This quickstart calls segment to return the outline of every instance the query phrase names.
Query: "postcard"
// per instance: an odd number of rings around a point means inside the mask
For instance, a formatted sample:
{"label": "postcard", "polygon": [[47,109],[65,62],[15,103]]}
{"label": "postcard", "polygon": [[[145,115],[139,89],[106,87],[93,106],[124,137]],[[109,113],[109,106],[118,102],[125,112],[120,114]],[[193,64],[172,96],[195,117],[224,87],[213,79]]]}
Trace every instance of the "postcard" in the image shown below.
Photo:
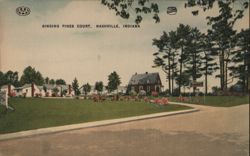
{"label": "postcard", "polygon": [[44,155],[55,156],[60,155],[155,156],[195,156],[226,156],[231,155],[244,156],[249,155],[249,92],[250,88],[249,15],[249,0],[218,0],[181,0],[177,1],[167,0],[41,0],[0,0],[0,156],[24,155]]}

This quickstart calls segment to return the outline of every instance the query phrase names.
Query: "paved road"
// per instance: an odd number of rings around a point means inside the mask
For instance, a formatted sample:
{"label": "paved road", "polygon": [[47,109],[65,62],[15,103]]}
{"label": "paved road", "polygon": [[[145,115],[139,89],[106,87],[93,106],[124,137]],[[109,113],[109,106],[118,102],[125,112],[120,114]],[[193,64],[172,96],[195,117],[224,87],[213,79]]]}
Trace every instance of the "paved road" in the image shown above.
{"label": "paved road", "polygon": [[201,111],[193,113],[138,121],[101,127],[77,130],[59,133],[5,141],[0,142],[0,156],[71,156],[146,156],[249,156],[249,105],[242,105],[237,107],[225,108],[220,108],[200,106],[194,106],[201,109]]}

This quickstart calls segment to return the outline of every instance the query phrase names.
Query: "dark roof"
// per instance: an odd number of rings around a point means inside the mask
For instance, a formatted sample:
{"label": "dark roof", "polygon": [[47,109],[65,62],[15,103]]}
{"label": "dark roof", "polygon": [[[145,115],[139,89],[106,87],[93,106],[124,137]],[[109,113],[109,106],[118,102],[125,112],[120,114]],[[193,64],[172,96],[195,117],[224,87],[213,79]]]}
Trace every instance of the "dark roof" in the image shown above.
{"label": "dark roof", "polygon": [[[131,78],[129,82],[129,85],[147,84],[161,84],[161,82],[160,78],[159,73],[146,73],[142,74],[134,74]],[[158,81],[159,79],[159,83]]]}

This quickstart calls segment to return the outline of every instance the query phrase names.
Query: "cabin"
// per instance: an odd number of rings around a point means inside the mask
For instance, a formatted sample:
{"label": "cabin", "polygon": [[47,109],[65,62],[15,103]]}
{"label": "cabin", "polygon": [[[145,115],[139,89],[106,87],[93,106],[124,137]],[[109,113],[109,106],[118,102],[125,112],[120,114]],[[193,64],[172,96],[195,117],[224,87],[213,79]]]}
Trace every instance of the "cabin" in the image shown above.
{"label": "cabin", "polygon": [[57,91],[57,95],[54,95],[54,96],[60,96],[63,95],[63,91],[64,92],[67,94],[64,96],[73,96],[74,94],[74,92],[71,86],[72,85],[58,85],[48,84],[44,84],[43,87],[46,91],[45,95],[43,96],[53,96],[53,93],[54,94],[55,94],[54,91],[55,88],[57,88],[58,92]]}
{"label": "cabin", "polygon": [[145,72],[147,73],[139,74],[135,73],[131,78],[128,84],[127,90],[127,94],[128,93],[132,91],[136,91],[134,92],[138,93],[142,90],[144,90],[147,94],[151,94],[152,92],[156,92],[160,93],[162,90],[162,84],[159,73],[151,73]]}
{"label": "cabin", "polygon": [[38,86],[33,83],[29,84],[26,84],[21,87],[18,87],[14,89],[16,93],[16,96],[21,96],[30,97],[34,97],[38,95],[41,95],[41,91]]}

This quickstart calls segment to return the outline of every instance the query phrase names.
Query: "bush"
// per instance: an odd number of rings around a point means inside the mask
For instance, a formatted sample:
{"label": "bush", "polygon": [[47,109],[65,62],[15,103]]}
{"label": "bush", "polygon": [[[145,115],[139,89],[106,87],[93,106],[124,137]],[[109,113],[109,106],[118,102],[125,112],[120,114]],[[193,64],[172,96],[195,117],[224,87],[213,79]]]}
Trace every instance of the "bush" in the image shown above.
{"label": "bush", "polygon": [[158,92],[154,91],[151,93],[152,96],[157,97],[158,96]]}
{"label": "bush", "polygon": [[36,92],[35,97],[41,97],[43,95],[41,93],[37,93]]}
{"label": "bush", "polygon": [[8,95],[11,97],[15,97],[16,95],[16,93],[14,92],[12,92]]}
{"label": "bush", "polygon": [[56,93],[52,93],[52,97],[58,97],[58,94]]}
{"label": "bush", "polygon": [[45,95],[47,97],[49,97],[49,92],[46,92]]}
{"label": "bush", "polygon": [[27,92],[23,93],[23,98],[26,98],[27,93],[25,93]]}
{"label": "bush", "polygon": [[133,90],[132,89],[129,93],[130,96],[136,96],[138,94]]}

